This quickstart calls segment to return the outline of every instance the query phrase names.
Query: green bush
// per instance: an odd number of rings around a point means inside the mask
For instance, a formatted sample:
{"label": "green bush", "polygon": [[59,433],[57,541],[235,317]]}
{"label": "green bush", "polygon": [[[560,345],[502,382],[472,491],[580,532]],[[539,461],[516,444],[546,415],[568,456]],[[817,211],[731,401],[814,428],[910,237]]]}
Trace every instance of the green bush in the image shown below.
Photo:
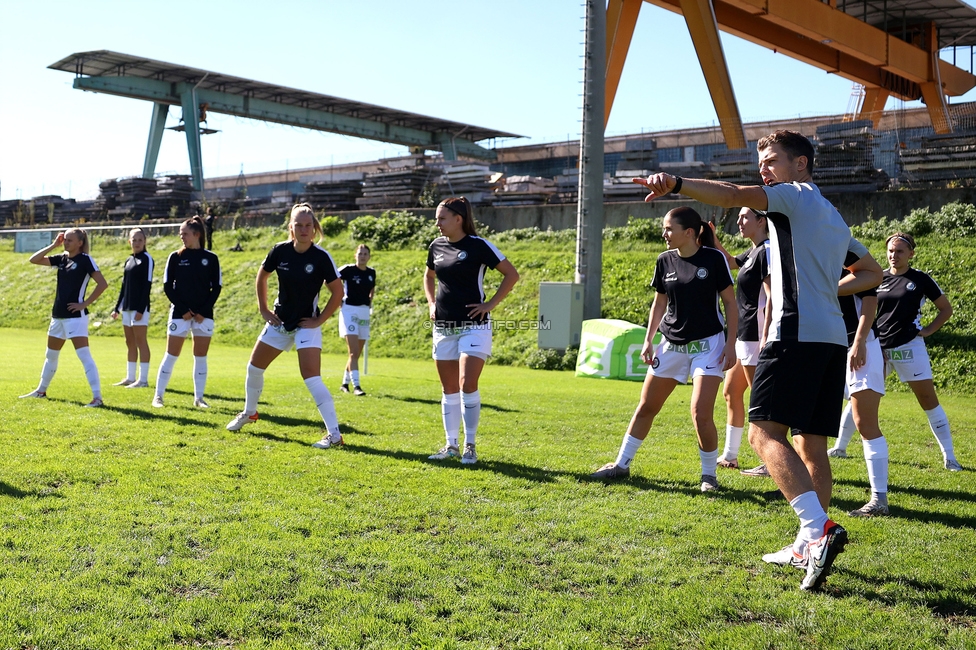
{"label": "green bush", "polygon": [[347,225],[345,221],[341,218],[336,216],[324,216],[320,222],[324,236],[329,237],[334,237],[346,229]]}
{"label": "green bush", "polygon": [[611,240],[627,240],[643,242],[659,242],[661,239],[661,220],[656,218],[652,219],[639,219],[629,215],[627,225],[622,227],[613,227],[604,229],[604,238]]}
{"label": "green bush", "polygon": [[933,225],[935,232],[954,237],[971,237],[976,235],[976,206],[957,202],[945,205],[935,216]]}
{"label": "green bush", "polygon": [[536,348],[529,353],[525,360],[525,364],[528,368],[543,370],[558,370],[563,368],[563,354],[557,350]]}
{"label": "green bush", "polygon": [[550,228],[546,230],[542,230],[536,227],[525,228],[508,230],[500,232],[492,238],[494,243],[506,243],[523,242],[528,241],[542,243],[553,243],[560,242],[575,241],[576,235],[576,231],[571,229],[565,230],[555,231]]}
{"label": "green bush", "polygon": [[369,215],[357,218],[348,223],[351,236],[357,241],[364,242],[378,250],[399,250],[411,248],[426,249],[439,233],[432,219],[406,211],[386,211],[379,217]]}

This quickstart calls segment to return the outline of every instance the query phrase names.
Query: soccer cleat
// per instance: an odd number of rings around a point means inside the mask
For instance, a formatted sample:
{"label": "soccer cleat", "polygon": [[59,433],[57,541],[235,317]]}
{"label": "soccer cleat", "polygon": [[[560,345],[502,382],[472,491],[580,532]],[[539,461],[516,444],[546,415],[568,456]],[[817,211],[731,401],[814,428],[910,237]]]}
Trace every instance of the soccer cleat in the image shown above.
{"label": "soccer cleat", "polygon": [[237,431],[247,424],[251,424],[259,420],[259,416],[257,412],[250,415],[243,411],[238,413],[232,421],[226,425],[226,429],[230,431]]}
{"label": "soccer cleat", "polygon": [[349,393],[350,391],[348,384],[342,384],[340,387],[340,391],[345,393]]}
{"label": "soccer cleat", "polygon": [[149,386],[147,381],[137,381],[125,387],[134,389],[137,388],[148,388]]}
{"label": "soccer cleat", "polygon": [[474,443],[465,443],[464,450],[460,462],[463,464],[475,464],[477,461],[477,456]]}
{"label": "soccer cleat", "polygon": [[762,464],[758,466],[750,469],[740,471],[740,474],[751,477],[769,477],[770,474],[765,464]]}
{"label": "soccer cleat", "polygon": [[827,451],[827,456],[834,458],[848,458],[846,450],[839,448],[832,448]]}
{"label": "soccer cleat", "polygon": [[739,465],[738,461],[736,457],[727,458],[724,454],[718,458],[717,463],[718,466],[723,468],[730,469],[738,469]]}
{"label": "soccer cleat", "polygon": [[829,519],[824,528],[824,534],[817,540],[809,543],[807,550],[807,573],[800,586],[801,590],[810,591],[819,590],[826,580],[836,556],[842,552],[848,540],[847,530]]}
{"label": "soccer cleat", "polygon": [[605,465],[590,475],[592,478],[605,479],[619,479],[629,477],[630,473],[629,467],[620,467],[614,461]]}
{"label": "soccer cleat", "polygon": [[151,405],[154,408],[163,408],[164,404],[163,399],[161,395],[154,395]]}
{"label": "soccer cleat", "polygon": [[205,409],[209,409],[210,406],[204,399],[200,398],[198,399],[194,399],[193,405],[197,408]]}
{"label": "soccer cleat", "polygon": [[19,396],[20,399],[29,398],[38,398],[42,399],[47,398],[46,392],[37,390],[35,390],[27,394]]}
{"label": "soccer cleat", "polygon": [[97,408],[105,406],[101,397],[95,397],[87,404],[83,407],[90,408]]}
{"label": "soccer cleat", "polygon": [[720,489],[719,488],[717,477],[709,475],[701,475],[701,481],[700,488],[702,493],[705,493],[713,491]]}
{"label": "soccer cleat", "polygon": [[353,394],[357,396],[365,396],[366,392],[359,386],[355,386],[353,390]]}
{"label": "soccer cleat", "polygon": [[887,504],[884,504],[872,498],[870,501],[860,508],[849,512],[848,515],[854,517],[862,517],[885,516],[889,515],[889,508]]}
{"label": "soccer cleat", "polygon": [[321,449],[326,449],[344,445],[344,441],[340,433],[338,440],[334,440],[328,432],[320,441],[314,443],[310,446]]}
{"label": "soccer cleat", "polygon": [[955,459],[946,459],[944,465],[946,469],[953,472],[958,472],[963,470],[963,469],[959,462]]}
{"label": "soccer cleat", "polygon": [[796,554],[792,545],[787,545],[781,550],[763,555],[762,560],[767,563],[782,566],[789,566],[801,569],[806,569],[807,563],[806,557]]}
{"label": "soccer cleat", "polygon": [[134,379],[130,379],[126,378],[112,385],[117,386],[122,386],[124,387],[129,386],[135,383],[136,383]]}
{"label": "soccer cleat", "polygon": [[461,455],[460,451],[457,447],[450,445],[446,445],[430,456],[427,459],[436,460],[443,460],[451,458],[456,458]]}

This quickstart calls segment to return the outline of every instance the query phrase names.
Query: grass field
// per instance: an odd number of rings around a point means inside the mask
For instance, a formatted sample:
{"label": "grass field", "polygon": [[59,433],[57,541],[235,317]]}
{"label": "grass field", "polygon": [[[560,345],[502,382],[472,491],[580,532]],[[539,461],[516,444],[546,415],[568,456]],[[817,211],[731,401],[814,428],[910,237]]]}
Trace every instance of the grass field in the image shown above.
{"label": "grass field", "polygon": [[[164,410],[150,409],[150,391],[106,387],[104,410],[80,408],[90,398],[79,363],[67,346],[47,401],[15,399],[35,387],[45,346],[43,331],[4,329],[0,341],[0,445],[0,648],[398,648],[976,648],[976,485],[972,471],[947,473],[918,405],[904,392],[889,396],[882,404],[882,426],[891,444],[891,517],[861,522],[842,513],[863,504],[868,486],[858,444],[849,460],[835,460],[834,516],[852,536],[822,594],[800,593],[797,570],[765,566],[759,556],[791,541],[797,522],[785,502],[764,499],[772,483],[721,471],[721,491],[704,497],[697,490],[698,458],[688,412],[689,390],[680,387],[661,414],[627,481],[609,485],[588,480],[587,474],[613,457],[638,396],[638,383],[576,379],[569,373],[491,366],[482,378],[483,411],[476,466],[426,460],[442,444],[438,384],[430,361],[373,358],[364,384],[368,397],[335,396],[346,447],[323,451],[308,446],[322,435],[319,420],[289,352],[268,370],[259,423],[232,434],[223,427],[241,406],[247,348],[215,344],[210,360],[209,411],[193,410],[189,355],[180,358]],[[976,457],[976,398],[957,394],[944,399],[962,464],[970,469]],[[106,386],[122,376],[125,348],[120,338],[96,337],[92,349]],[[342,357],[325,355],[324,379],[334,390],[341,374]]]}

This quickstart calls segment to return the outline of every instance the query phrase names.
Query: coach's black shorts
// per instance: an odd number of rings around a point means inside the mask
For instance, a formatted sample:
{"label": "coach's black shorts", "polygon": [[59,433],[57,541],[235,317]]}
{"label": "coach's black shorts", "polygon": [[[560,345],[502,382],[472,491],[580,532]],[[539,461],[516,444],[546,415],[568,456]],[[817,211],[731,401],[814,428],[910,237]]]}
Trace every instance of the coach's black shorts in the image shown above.
{"label": "coach's black shorts", "polygon": [[836,437],[840,423],[846,377],[847,347],[835,344],[814,342],[774,341],[766,344],[760,352],[751,393],[748,421],[771,421],[786,425],[798,432]]}

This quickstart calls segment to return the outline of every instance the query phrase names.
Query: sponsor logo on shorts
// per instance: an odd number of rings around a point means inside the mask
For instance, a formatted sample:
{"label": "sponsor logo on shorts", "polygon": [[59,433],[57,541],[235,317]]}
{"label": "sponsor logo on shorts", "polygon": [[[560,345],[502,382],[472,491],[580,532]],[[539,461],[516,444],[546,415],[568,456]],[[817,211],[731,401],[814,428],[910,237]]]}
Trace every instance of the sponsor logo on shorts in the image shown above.
{"label": "sponsor logo on shorts", "polygon": [[915,372],[913,376],[917,377],[923,374],[922,372],[917,372],[916,374]]}
{"label": "sponsor logo on shorts", "polygon": [[175,332],[177,329],[177,324],[175,323],[170,323],[169,330]]}
{"label": "sponsor logo on shorts", "polygon": [[356,325],[353,323],[349,323],[347,326],[347,331],[351,332],[355,332],[356,330]]}
{"label": "sponsor logo on shorts", "polygon": [[690,343],[681,345],[673,345],[669,346],[669,349],[674,352],[690,354],[697,354],[710,351],[710,344],[708,340],[694,341]]}
{"label": "sponsor logo on shorts", "polygon": [[654,370],[658,368],[660,364],[660,360],[658,357],[654,357],[651,362],[651,366]]}
{"label": "sponsor logo on shorts", "polygon": [[704,268],[700,267],[699,267],[696,272],[696,277],[700,279],[706,279],[708,276],[708,270]]}
{"label": "sponsor logo on shorts", "polygon": [[887,355],[888,359],[892,361],[911,361],[915,358],[912,350],[888,350]]}

